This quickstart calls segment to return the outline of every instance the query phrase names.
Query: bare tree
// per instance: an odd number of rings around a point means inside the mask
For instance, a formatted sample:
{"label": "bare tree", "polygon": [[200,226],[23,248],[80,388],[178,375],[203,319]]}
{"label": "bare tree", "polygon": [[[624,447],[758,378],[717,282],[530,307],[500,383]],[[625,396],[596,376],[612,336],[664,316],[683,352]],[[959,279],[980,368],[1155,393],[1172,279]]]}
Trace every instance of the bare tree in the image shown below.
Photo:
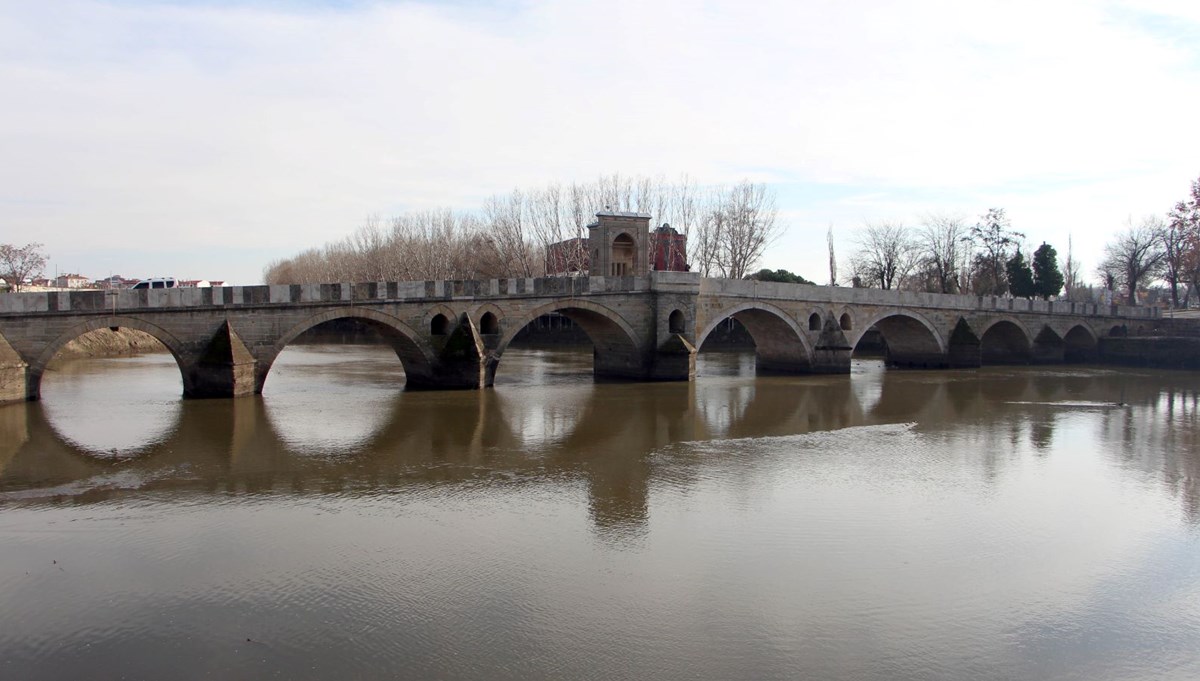
{"label": "bare tree", "polygon": [[885,290],[890,290],[897,286],[912,270],[916,263],[917,249],[907,227],[897,222],[884,222],[880,223],[868,223],[858,241],[859,248],[852,258],[852,265],[855,277],[867,287],[877,286]]}
{"label": "bare tree", "polygon": [[941,214],[930,214],[925,216],[923,223],[915,238],[918,255],[922,265],[928,272],[932,280],[934,292],[945,293],[957,293],[959,289],[959,269],[964,256],[969,250],[970,243],[967,226],[963,217]]}
{"label": "bare tree", "polygon": [[1005,269],[1013,248],[1017,246],[1024,237],[1023,233],[1012,230],[1010,222],[1003,208],[992,208],[982,217],[978,223],[970,228],[970,237],[980,251],[973,264],[976,271],[972,277],[976,292],[991,295],[1002,295],[1008,291]]}
{"label": "bare tree", "polygon": [[488,236],[487,241],[499,261],[510,263],[515,277],[533,277],[537,272],[533,248],[527,239],[525,196],[518,190],[514,190],[508,197],[492,197],[484,203],[484,215]]}
{"label": "bare tree", "polygon": [[18,292],[22,289],[26,280],[41,276],[46,264],[46,258],[42,250],[44,245],[40,243],[29,243],[20,247],[9,244],[0,244],[0,277],[9,284],[13,291]]}
{"label": "bare tree", "polygon": [[1163,242],[1164,221],[1156,216],[1145,217],[1139,224],[1134,225],[1131,218],[1127,223],[1127,227],[1105,246],[1105,260],[1101,267],[1101,271],[1109,271],[1115,275],[1116,282],[1125,287],[1128,305],[1137,305],[1136,289],[1160,273],[1165,257],[1165,250]]}
{"label": "bare tree", "polygon": [[[648,212],[656,224],[667,220],[688,239],[693,261],[702,264],[701,272],[723,276],[744,276],[779,232],[773,198],[763,186],[744,183],[725,190],[701,190],[687,175],[671,185],[660,178],[632,178],[613,174],[593,181],[493,196],[486,200],[479,214],[435,210],[392,217],[386,230],[374,216],[345,238],[269,264],[263,276],[270,283],[445,279],[541,275],[554,250],[553,272],[586,272],[591,259],[585,240],[594,214],[601,210]],[[678,262],[683,254],[670,253],[670,262]],[[668,239],[672,249],[681,247],[676,240]]]}
{"label": "bare tree", "polygon": [[1200,179],[1192,182],[1190,195],[1187,200],[1178,202],[1169,215],[1166,238],[1164,243],[1166,250],[1166,278],[1171,288],[1174,307],[1179,307],[1177,288],[1180,283],[1188,284],[1182,306],[1187,306],[1200,278]]}
{"label": "bare tree", "polygon": [[764,185],[744,181],[736,185],[716,192],[705,223],[706,234],[701,238],[706,240],[702,247],[706,253],[704,270],[714,270],[718,276],[740,279],[749,273],[771,243],[781,235],[782,227],[778,221],[774,197]]}

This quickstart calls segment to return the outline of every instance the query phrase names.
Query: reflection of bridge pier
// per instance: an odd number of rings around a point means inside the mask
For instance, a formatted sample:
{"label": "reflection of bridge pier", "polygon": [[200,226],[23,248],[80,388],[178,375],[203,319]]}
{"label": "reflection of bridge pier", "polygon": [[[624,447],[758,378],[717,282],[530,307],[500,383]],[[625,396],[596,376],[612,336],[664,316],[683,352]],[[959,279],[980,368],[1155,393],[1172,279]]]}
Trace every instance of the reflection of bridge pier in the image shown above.
{"label": "reflection of bridge pier", "polygon": [[[1022,440],[1039,450],[1053,441],[1058,423],[1054,402],[1088,401],[1100,410],[1107,437],[1129,440],[1129,451],[1138,452],[1138,440],[1155,441],[1155,452],[1180,451],[1179,457],[1136,462],[1152,471],[1161,471],[1193,520],[1200,505],[1193,483],[1197,426],[1197,392],[1189,386],[1163,394],[1160,382],[1128,382],[1122,374],[1064,371],[1050,375],[1006,368],[945,375],[866,368],[850,376],[706,379],[697,383],[524,387],[503,391],[396,393],[359,437],[335,452],[308,445],[270,399],[187,401],[163,439],[120,458],[76,446],[59,432],[38,403],[16,404],[0,410],[0,492],[35,489],[83,504],[137,491],[178,490],[217,493],[378,493],[382,489],[464,486],[579,485],[596,530],[618,537],[642,531],[651,515],[658,462],[653,454],[672,443],[781,436],[870,425],[915,422],[922,429],[940,430],[954,422],[989,423],[1002,413],[1005,429],[979,429],[984,468],[1002,466],[1001,455]],[[1134,428],[1132,409],[1160,411]],[[688,469],[673,464],[676,484],[690,485]]]}

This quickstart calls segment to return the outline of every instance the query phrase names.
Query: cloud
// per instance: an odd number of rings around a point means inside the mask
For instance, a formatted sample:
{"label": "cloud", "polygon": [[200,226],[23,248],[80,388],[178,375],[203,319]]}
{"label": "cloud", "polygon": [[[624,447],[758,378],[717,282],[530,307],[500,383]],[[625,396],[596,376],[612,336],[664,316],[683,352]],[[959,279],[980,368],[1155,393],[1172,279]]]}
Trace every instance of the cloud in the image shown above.
{"label": "cloud", "polygon": [[[1190,133],[1199,101],[1197,44],[1171,38],[1200,24],[1189,3],[1140,5],[1081,2],[742,3],[614,2],[425,5],[417,3],[284,4],[23,3],[0,13],[0,85],[9,95],[0,114],[0,205],[6,241],[44,240],[52,256],[86,260],[87,249],[112,248],[150,252],[118,270],[161,272],[199,251],[292,252],[343,236],[369,214],[442,206],[473,208],[488,194],[555,181],[588,180],[602,173],[677,175],[684,171],[708,184],[756,177],[807,203],[780,207],[797,218],[788,252],[823,242],[826,225],[962,205],[975,213],[1002,202],[1037,225],[1114,229],[1130,212],[1164,211],[1196,175],[1200,145]],[[207,271],[181,275],[257,279],[258,271]],[[846,194],[886,197],[846,205]]]}

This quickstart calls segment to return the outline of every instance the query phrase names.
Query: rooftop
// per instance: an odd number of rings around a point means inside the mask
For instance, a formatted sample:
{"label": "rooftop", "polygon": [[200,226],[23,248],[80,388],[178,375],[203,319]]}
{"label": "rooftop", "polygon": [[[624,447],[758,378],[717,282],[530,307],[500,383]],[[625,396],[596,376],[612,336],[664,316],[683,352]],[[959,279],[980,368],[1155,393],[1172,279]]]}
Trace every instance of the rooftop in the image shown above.
{"label": "rooftop", "polygon": [[652,217],[649,213],[603,210],[605,211],[598,211],[594,216],[599,217],[636,218],[641,218],[648,219]]}

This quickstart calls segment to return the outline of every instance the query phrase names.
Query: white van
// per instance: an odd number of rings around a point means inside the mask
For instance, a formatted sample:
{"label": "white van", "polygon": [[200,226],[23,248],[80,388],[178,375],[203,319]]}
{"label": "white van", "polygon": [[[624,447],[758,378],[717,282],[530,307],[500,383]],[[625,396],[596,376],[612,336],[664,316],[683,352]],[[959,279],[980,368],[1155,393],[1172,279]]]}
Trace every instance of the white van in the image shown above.
{"label": "white van", "polygon": [[135,289],[153,289],[176,288],[177,284],[176,279],[172,277],[161,277],[159,278],[152,278],[138,281],[135,285],[130,288]]}

